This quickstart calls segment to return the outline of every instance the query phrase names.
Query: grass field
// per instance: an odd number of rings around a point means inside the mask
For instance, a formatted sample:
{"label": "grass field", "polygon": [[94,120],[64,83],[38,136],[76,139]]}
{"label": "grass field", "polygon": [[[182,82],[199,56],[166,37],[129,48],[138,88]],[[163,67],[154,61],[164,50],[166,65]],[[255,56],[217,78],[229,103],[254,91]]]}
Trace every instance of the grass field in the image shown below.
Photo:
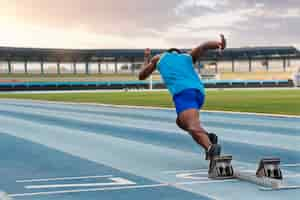
{"label": "grass field", "polygon": [[[206,103],[203,109],[210,110],[236,111],[243,112],[267,113],[274,114],[279,114],[300,115],[300,90],[219,90],[221,91],[213,90],[209,90],[207,93]],[[166,92],[115,92],[113,93],[70,93],[48,94],[0,94],[0,98],[32,99],[37,100],[63,101],[70,102],[88,102],[109,104],[126,105],[148,106],[169,107],[174,107],[170,95]]]}

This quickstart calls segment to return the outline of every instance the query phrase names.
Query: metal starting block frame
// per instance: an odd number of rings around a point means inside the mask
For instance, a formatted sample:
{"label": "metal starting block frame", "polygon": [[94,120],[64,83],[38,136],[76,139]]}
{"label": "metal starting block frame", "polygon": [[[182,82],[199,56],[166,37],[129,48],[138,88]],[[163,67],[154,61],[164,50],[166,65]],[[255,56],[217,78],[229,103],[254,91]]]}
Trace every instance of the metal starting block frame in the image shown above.
{"label": "metal starting block frame", "polygon": [[257,170],[256,172],[256,176],[259,177],[265,177],[282,180],[283,179],[281,170],[279,164],[280,166],[280,159],[278,158],[263,158],[265,159],[261,159]]}
{"label": "metal starting block frame", "polygon": [[209,168],[209,178],[216,179],[228,179],[233,178],[234,172],[233,168],[231,164],[232,158],[232,156],[219,156],[221,157],[216,157],[211,160],[210,159]]}
{"label": "metal starting block frame", "polygon": [[277,190],[300,189],[300,185],[290,185],[283,182],[283,178],[282,173],[280,167],[280,158],[265,158],[260,161],[256,174],[249,172],[243,171],[239,171],[233,168],[231,164],[232,156],[219,156],[221,157],[216,157],[210,160],[208,177],[214,179],[230,179],[234,178],[238,179],[258,185],[262,186],[259,190],[268,191]]}

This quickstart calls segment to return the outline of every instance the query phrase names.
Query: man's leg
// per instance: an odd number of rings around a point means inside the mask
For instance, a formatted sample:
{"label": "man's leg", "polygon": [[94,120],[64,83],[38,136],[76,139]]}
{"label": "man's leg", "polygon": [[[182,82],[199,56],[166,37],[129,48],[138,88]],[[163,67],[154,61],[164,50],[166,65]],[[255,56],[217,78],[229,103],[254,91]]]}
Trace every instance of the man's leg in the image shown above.
{"label": "man's leg", "polygon": [[211,142],[208,136],[206,131],[204,130],[200,124],[199,115],[199,111],[195,109],[189,109],[180,113],[176,121],[177,125],[182,129],[188,132],[198,144],[199,144],[207,151],[211,145]]}

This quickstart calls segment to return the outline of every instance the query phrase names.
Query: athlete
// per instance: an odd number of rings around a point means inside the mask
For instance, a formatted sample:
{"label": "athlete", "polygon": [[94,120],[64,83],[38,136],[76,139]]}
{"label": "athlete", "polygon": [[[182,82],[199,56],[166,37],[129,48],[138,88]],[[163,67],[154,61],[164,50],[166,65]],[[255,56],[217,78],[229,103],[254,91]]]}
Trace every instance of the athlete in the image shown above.
{"label": "athlete", "polygon": [[160,73],[165,84],[172,96],[175,107],[176,107],[177,117],[176,124],[182,129],[188,132],[196,142],[204,148],[206,152],[206,160],[211,160],[214,156],[219,156],[221,152],[221,148],[219,144],[217,144],[217,137],[214,133],[209,133],[202,127],[200,122],[199,111],[204,103],[205,97],[205,90],[204,85],[197,74],[194,68],[195,62],[209,50],[219,49],[221,52],[226,46],[226,41],[223,35],[221,35],[221,41],[212,41],[206,42],[186,53],[178,49],[173,48],[159,55],[150,58],[151,54],[150,48],[145,51],[145,63],[139,74],[139,80],[145,80],[157,69]]}

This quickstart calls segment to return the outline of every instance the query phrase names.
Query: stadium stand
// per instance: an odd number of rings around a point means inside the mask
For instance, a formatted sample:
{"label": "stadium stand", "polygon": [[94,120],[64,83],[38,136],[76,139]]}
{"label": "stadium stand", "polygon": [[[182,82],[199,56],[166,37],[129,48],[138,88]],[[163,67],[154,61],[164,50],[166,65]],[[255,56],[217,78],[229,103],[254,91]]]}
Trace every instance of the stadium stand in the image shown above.
{"label": "stadium stand", "polygon": [[[135,81],[135,76],[143,62],[144,50],[140,49],[100,49],[96,50],[72,49],[46,49],[26,48],[0,47],[0,69],[1,63],[7,67],[0,72],[0,91],[29,90],[66,90],[89,89],[112,89],[149,88],[149,82],[145,82]],[[300,53],[295,47],[247,47],[245,48],[227,48],[221,56],[218,51],[210,51],[194,66],[197,67],[201,65],[198,69],[208,88],[214,87],[221,88],[252,87],[293,87],[296,82],[292,82],[291,63],[296,60],[300,61]],[[24,68],[22,75],[14,73],[13,63],[22,63]],[[153,88],[165,88],[158,76],[154,76]],[[37,71],[33,74],[29,74],[31,65],[34,65]],[[161,49],[154,49],[151,53],[156,54],[166,51]],[[260,63],[262,67],[256,70],[255,62]],[[52,74],[48,73],[46,66],[50,66]],[[117,75],[111,76],[106,79],[101,77],[111,74]],[[117,78],[123,76],[128,78],[127,81]],[[272,71],[275,61],[278,66]],[[69,74],[61,74],[69,70]],[[208,68],[202,67],[206,64]],[[225,64],[229,66],[225,69]],[[109,69],[109,64],[113,66]],[[102,64],[106,70],[104,72]],[[240,63],[244,63],[242,67]],[[264,71],[261,71],[263,66]]]}
{"label": "stadium stand", "polygon": [[[76,64],[83,63],[84,65],[84,72],[89,75],[92,62],[93,63],[114,63],[113,73],[118,73],[119,68],[117,63],[124,62],[131,63],[131,66],[126,69],[132,73],[140,66],[136,64],[143,62],[144,50],[140,49],[117,49],[111,50],[107,49],[91,50],[46,49],[24,48],[0,47],[0,61],[5,63],[7,66],[7,73],[11,74],[13,72],[12,68],[13,62],[22,62],[24,65],[24,72],[28,73],[28,63],[31,62],[40,67],[40,73],[45,74],[45,65],[48,63],[52,63],[51,67],[56,67],[57,73],[60,74],[63,68],[62,63],[69,63],[73,64],[73,73],[76,74]],[[292,47],[248,47],[246,48],[228,48],[223,52],[222,56],[216,51],[211,51],[206,54],[200,61],[215,62],[215,72],[218,73],[219,69],[218,62],[227,61],[232,62],[232,71],[234,72],[238,66],[235,66],[235,61],[246,61],[248,64],[248,70],[252,72],[252,62],[256,60],[266,61],[266,68],[268,71],[268,61],[273,60],[282,60],[282,67],[283,71],[287,69],[288,64],[291,59],[300,59],[300,53],[296,48]],[[166,50],[158,49],[154,49],[151,53],[157,54],[164,52]]]}

